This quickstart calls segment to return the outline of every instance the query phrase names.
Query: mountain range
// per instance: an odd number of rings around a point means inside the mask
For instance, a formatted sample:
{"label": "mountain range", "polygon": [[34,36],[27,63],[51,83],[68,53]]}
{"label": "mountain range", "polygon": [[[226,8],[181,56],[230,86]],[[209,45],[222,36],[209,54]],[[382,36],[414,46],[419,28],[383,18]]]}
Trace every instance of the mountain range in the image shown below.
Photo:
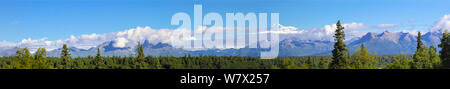
{"label": "mountain range", "polygon": [[[386,31],[382,32],[369,32],[362,36],[344,41],[352,54],[363,43],[369,51],[374,52],[379,55],[391,55],[404,53],[405,54],[412,54],[416,51],[416,46],[417,36],[410,33],[404,32],[393,32]],[[180,48],[176,48],[166,43],[152,43],[146,40],[143,44],[144,51],[147,55],[158,56],[182,56],[190,54],[194,56],[205,55],[228,56],[260,56],[260,50],[256,48],[227,49],[217,49],[197,50],[193,51],[185,50]],[[330,41],[310,40],[303,40],[292,38],[288,39],[284,39],[280,41],[280,45],[279,56],[330,56],[333,49],[334,42]],[[136,52],[136,47],[116,47],[112,45],[115,44],[115,41],[107,41],[95,47],[88,49],[82,49],[74,47],[69,48],[72,56],[77,57],[90,56],[95,56],[98,48],[100,48],[103,56],[134,56]],[[423,42],[428,46],[434,45],[436,47],[440,43],[441,31],[433,31],[422,35]],[[12,48],[0,48],[0,56],[10,56],[15,54],[17,47]],[[48,52],[48,56],[53,56],[58,57],[61,51],[61,48],[49,51]]]}

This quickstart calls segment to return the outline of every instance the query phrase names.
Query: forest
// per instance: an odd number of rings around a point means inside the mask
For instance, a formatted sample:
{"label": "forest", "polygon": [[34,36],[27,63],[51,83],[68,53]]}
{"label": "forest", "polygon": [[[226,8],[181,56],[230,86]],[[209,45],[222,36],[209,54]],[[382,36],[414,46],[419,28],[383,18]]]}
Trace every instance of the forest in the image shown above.
{"label": "forest", "polygon": [[413,54],[385,55],[377,55],[376,52],[371,52],[362,44],[355,52],[350,54],[343,41],[345,38],[344,29],[339,20],[336,25],[335,40],[334,48],[332,56],[312,56],[290,57],[278,57],[274,59],[261,59],[258,57],[232,56],[191,56],[187,54],[181,57],[165,56],[156,57],[149,55],[145,55],[142,44],[140,42],[137,46],[137,51],[136,56],[123,57],[119,56],[102,56],[99,48],[96,56],[72,57],[66,44],[63,45],[60,57],[48,57],[47,52],[45,48],[39,48],[33,55],[28,48],[18,48],[15,56],[0,57],[0,69],[445,69],[450,68],[450,34],[446,31],[442,34],[441,43],[439,45],[440,51],[438,52],[437,48],[433,46],[427,47],[422,42],[420,31],[418,34],[417,41],[417,51]]}

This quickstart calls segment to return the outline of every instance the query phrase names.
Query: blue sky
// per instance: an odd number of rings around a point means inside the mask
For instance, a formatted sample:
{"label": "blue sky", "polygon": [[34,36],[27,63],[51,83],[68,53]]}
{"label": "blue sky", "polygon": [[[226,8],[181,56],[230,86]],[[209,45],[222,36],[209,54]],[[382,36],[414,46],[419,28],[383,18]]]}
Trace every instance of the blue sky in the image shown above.
{"label": "blue sky", "polygon": [[[178,12],[185,12],[192,15],[194,5],[199,4],[203,5],[203,13],[214,12],[222,13],[223,17],[226,13],[244,12],[242,13],[255,12],[280,13],[280,24],[287,26],[292,26],[305,29],[314,28],[320,28],[325,25],[334,24],[339,18],[345,23],[349,23],[353,22],[362,23],[366,25],[393,24],[407,26],[416,26],[415,29],[428,30],[433,24],[437,20],[443,16],[450,13],[450,0],[244,0],[161,0],[0,0],[0,41],[19,42],[25,38],[38,39],[46,37],[50,40],[65,40],[71,35],[77,36],[82,34],[118,32],[139,26],[147,26],[158,29],[166,28],[173,29],[178,26],[171,26],[170,22],[172,15]],[[374,30],[407,30],[412,28],[393,28],[391,29],[371,29]]]}

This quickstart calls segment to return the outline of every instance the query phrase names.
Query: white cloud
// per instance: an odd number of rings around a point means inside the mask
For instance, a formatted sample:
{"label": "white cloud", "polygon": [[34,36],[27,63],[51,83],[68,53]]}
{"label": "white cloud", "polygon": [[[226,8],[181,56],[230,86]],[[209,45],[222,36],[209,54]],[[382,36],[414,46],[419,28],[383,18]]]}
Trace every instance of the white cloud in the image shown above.
{"label": "white cloud", "polygon": [[86,49],[97,46],[98,45],[104,42],[113,40],[115,37],[114,33],[102,34],[98,34],[92,33],[94,34],[84,34],[80,36],[74,36],[72,35],[67,39],[63,42],[65,43],[69,46],[72,47],[76,47]]}
{"label": "white cloud", "polygon": [[129,41],[126,39],[122,37],[118,37],[120,38],[115,39],[116,44],[115,42],[114,46],[117,47],[125,47],[126,45]]}
{"label": "white cloud", "polygon": [[[145,27],[138,27],[115,33],[103,34],[98,34],[82,35],[78,37],[72,36],[65,42],[71,45],[78,47],[83,46],[87,46],[87,48],[95,46],[102,43],[106,41],[110,41],[112,40],[116,42],[114,45],[116,47],[135,47],[138,41],[142,42],[146,40],[153,44],[160,43],[167,43],[179,48],[183,46],[184,42],[192,40],[199,39],[199,37],[190,37],[190,35],[183,35],[179,38],[170,37],[175,33],[180,33],[189,34],[192,32],[184,29],[177,29],[173,30],[165,29],[153,29],[147,26]],[[334,23],[333,25],[326,25],[321,28],[315,28],[307,30],[303,30],[292,26],[287,26],[279,25],[281,31],[275,32],[271,33],[287,34],[285,35],[293,34],[297,36],[302,39],[309,40],[327,40],[331,41],[336,27]],[[347,34],[347,39],[352,39],[350,38],[362,36],[364,32],[359,31],[360,29],[381,28],[387,28],[394,27],[397,25],[387,24],[383,24],[375,26],[367,26],[362,23],[358,23],[352,22],[354,23],[344,24],[343,25]],[[208,28],[204,27],[193,32],[196,34],[200,34],[206,30],[213,30],[218,28],[216,27],[212,27]],[[204,40],[212,40],[205,36]],[[238,48],[245,47],[245,45],[241,45],[243,46],[238,46]],[[222,39],[214,39],[217,40],[224,40]],[[205,35],[210,33],[206,32]]]}
{"label": "white cloud", "polygon": [[[314,28],[305,30],[299,29],[292,29],[288,31],[296,31],[296,33],[290,34],[281,34],[284,36],[281,38],[285,39],[290,38],[295,38],[305,40],[323,40],[330,41],[334,40],[332,38],[336,29],[336,25],[334,24],[330,25],[325,25],[324,27],[320,28]],[[351,34],[356,34],[360,28],[361,29],[365,28],[367,27],[363,25],[365,24],[359,23],[351,23],[349,24],[342,24],[342,27],[343,25],[345,29],[344,30],[347,34],[348,37],[352,37],[353,35]],[[280,27],[283,28],[283,26]]]}
{"label": "white cloud", "polygon": [[[171,37],[174,32],[179,33],[191,33],[186,30],[180,29],[175,30],[163,29],[153,29],[147,26],[145,27],[139,27],[132,29],[131,29],[116,33],[115,35],[115,39],[113,40],[120,41],[120,42],[116,43],[121,45],[116,45],[116,47],[120,47],[131,46],[131,47],[137,45],[137,42],[140,41],[142,42],[146,40],[153,44],[160,43],[172,43],[172,39],[174,39]],[[190,38],[186,38],[188,37],[187,35],[182,37],[185,39],[192,39]],[[174,44],[172,45],[176,45],[178,44]]]}
{"label": "white cloud", "polygon": [[[71,35],[70,37],[65,40],[60,40],[50,41],[45,37],[38,39],[32,39],[30,38],[24,39],[18,43],[13,43],[5,41],[0,42],[0,47],[22,47],[20,48],[28,47],[33,53],[38,47],[51,48],[60,48],[63,44],[67,44],[70,47],[75,47],[85,49],[91,48],[108,41],[115,41],[115,45],[114,43],[113,46],[118,47],[135,47],[138,41],[144,42],[146,40],[153,44],[160,43],[171,43],[173,38],[169,36],[174,32],[179,33],[185,33],[189,31],[181,29],[176,30],[162,29],[152,29],[147,26],[145,27],[139,27],[131,29],[126,30],[121,32],[112,33],[98,34],[95,33],[91,34],[85,34],[78,36]],[[196,38],[185,36],[183,36],[182,40],[191,40]],[[175,46],[181,46],[177,44],[182,44],[183,43],[172,44]],[[180,40],[175,42],[181,42]]]}
{"label": "white cloud", "polygon": [[448,15],[445,15],[442,17],[437,21],[436,21],[432,27],[431,31],[438,31],[442,32],[446,29],[450,29],[450,14],[446,14]]}
{"label": "white cloud", "polygon": [[278,26],[279,27],[279,31],[271,31],[259,32],[262,33],[271,33],[286,34],[299,34],[304,32],[304,30],[299,29],[296,27],[290,26],[286,26],[279,24],[274,26]]}
{"label": "white cloud", "polygon": [[[44,37],[40,39],[30,39],[32,38],[23,39],[21,42],[17,43],[8,43],[12,46],[9,47],[18,47],[22,48],[26,47],[30,49],[30,52],[34,53],[37,49],[41,47],[46,48],[51,48],[57,46],[58,46],[63,43],[62,42],[61,40],[53,41],[49,41],[48,42],[47,37]],[[4,44],[2,43],[0,43],[0,44]],[[14,46],[11,45],[15,44],[14,45]]]}
{"label": "white cloud", "polygon": [[55,43],[51,41],[47,41],[47,37],[44,37],[40,39],[33,39],[29,38],[27,39],[23,39],[19,44],[20,47],[26,47],[33,48],[44,47],[51,46]]}
{"label": "white cloud", "polygon": [[[199,37],[192,37],[189,35],[183,35],[179,37],[172,37],[172,34],[189,34],[192,32],[185,29],[177,29],[173,30],[167,29],[153,29],[147,26],[145,27],[138,27],[130,29],[125,30],[120,32],[116,32],[100,34],[92,33],[94,34],[85,34],[78,36],[71,35],[70,37],[64,40],[60,40],[50,41],[45,37],[40,39],[24,39],[19,43],[11,43],[4,41],[0,43],[0,47],[4,46],[15,47],[13,46],[27,47],[33,50],[40,47],[51,48],[59,48],[63,44],[68,44],[69,47],[74,47],[86,49],[93,47],[108,41],[115,41],[114,47],[135,47],[138,41],[144,42],[146,40],[153,44],[160,43],[167,43],[173,46],[178,48],[183,47],[184,43],[188,41],[193,40],[199,39]],[[291,26],[278,25],[281,30],[276,32],[272,31],[270,33],[278,33],[282,36],[292,36],[296,37],[300,39],[309,40],[327,40],[332,41],[333,39],[334,32],[336,28],[335,24],[330,25],[326,25],[321,28],[314,28],[306,30]],[[361,29],[380,28],[387,28],[394,27],[397,25],[387,24],[383,24],[375,26],[367,26],[362,23],[354,23],[343,24],[346,33],[347,39],[349,39],[363,35]],[[208,28],[204,27],[193,32],[196,34],[200,34],[206,30],[213,30],[218,28],[216,27],[212,27]],[[203,34],[209,36],[212,35],[208,31]],[[238,49],[246,46],[244,45],[238,45]],[[256,36],[249,35],[252,39],[255,38],[256,40]],[[203,40],[210,40],[212,39],[207,37]],[[245,29],[241,29],[242,31],[238,30],[241,34]],[[217,40],[224,40],[223,39],[214,39]],[[260,32],[263,33],[268,33],[270,32]],[[280,38],[283,39],[283,37]]]}

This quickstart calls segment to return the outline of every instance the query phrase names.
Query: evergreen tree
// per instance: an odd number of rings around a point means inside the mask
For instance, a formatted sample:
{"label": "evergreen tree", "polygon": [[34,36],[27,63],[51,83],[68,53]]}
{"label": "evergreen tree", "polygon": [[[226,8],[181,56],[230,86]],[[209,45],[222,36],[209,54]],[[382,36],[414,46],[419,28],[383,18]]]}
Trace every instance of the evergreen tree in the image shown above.
{"label": "evergreen tree", "polygon": [[421,37],[421,33],[419,31],[417,39],[417,49],[413,57],[413,61],[411,63],[411,68],[416,69],[425,69],[432,68],[432,64],[431,63],[429,54],[428,49],[427,47],[423,45]]}
{"label": "evergreen tree", "polygon": [[96,69],[100,69],[103,68],[104,64],[104,61],[101,55],[100,51],[101,51],[99,47],[95,58],[95,63]]}
{"label": "evergreen tree", "polygon": [[[283,59],[282,62],[281,66],[279,67],[282,69],[298,69],[301,67],[297,67],[294,62],[294,61],[288,58],[287,59]],[[301,66],[305,68],[302,69],[307,69],[307,66]],[[305,65],[304,63],[303,65]]]}
{"label": "evergreen tree", "polygon": [[345,38],[344,27],[341,25],[340,20],[339,20],[336,25],[337,27],[334,37],[336,42],[334,45],[334,48],[332,52],[333,56],[332,61],[330,65],[330,68],[333,69],[347,69],[351,67],[350,64],[348,56],[348,49],[346,48],[346,44],[344,42]]}
{"label": "evergreen tree", "polygon": [[102,59],[101,52],[100,53],[100,49],[99,47],[95,58],[96,59]]}
{"label": "evergreen tree", "polygon": [[145,55],[143,51],[143,47],[141,43],[140,44],[140,40],[138,43],[138,49],[137,58],[140,59],[144,59],[145,57]]}
{"label": "evergreen tree", "polygon": [[327,69],[328,67],[328,63],[326,59],[324,58],[326,57],[321,56],[320,59],[319,65],[319,69]]}
{"label": "evergreen tree", "polygon": [[62,67],[64,69],[70,69],[71,64],[70,57],[71,59],[70,54],[71,56],[70,51],[68,48],[66,44],[64,44],[62,48],[61,55],[60,54],[62,61],[61,65],[62,64],[60,67]]}
{"label": "evergreen tree", "polygon": [[353,64],[352,68],[359,69],[373,69],[377,68],[376,65],[378,63],[375,59],[375,55],[369,55],[369,51],[364,47],[364,44],[361,44],[360,48],[359,48],[356,50],[355,51],[351,58],[353,61],[352,65]]}
{"label": "evergreen tree", "polygon": [[411,69],[410,62],[411,62],[408,58],[406,54],[400,54],[402,55],[398,55],[394,56],[394,63],[391,64],[386,67],[386,69]]}
{"label": "evergreen tree", "polygon": [[147,68],[148,63],[146,62],[145,55],[143,50],[143,46],[140,42],[139,40],[138,45],[137,49],[138,47],[137,51],[138,51],[136,55],[137,59],[137,63],[136,68],[140,69],[144,69]]}
{"label": "evergreen tree", "polygon": [[440,53],[440,57],[442,61],[442,68],[448,68],[446,69],[450,68],[450,33],[448,33],[448,29],[447,31],[446,29],[442,35],[441,42],[439,45],[439,48],[441,48]]}
{"label": "evergreen tree", "polygon": [[16,69],[23,69],[23,50],[20,48],[19,47],[16,51],[15,58],[14,56],[15,60],[14,58],[10,66],[9,67],[9,68]]}
{"label": "evergreen tree", "polygon": [[160,59],[158,58],[154,58],[153,61],[154,59],[154,63],[155,69],[163,69],[162,64],[161,66]]}
{"label": "evergreen tree", "polygon": [[422,41],[422,39],[421,32],[418,32],[417,43],[417,45],[416,50],[420,50],[419,49],[424,47],[424,45]]}
{"label": "evergreen tree", "polygon": [[437,69],[439,68],[441,64],[441,60],[439,56],[436,52],[436,50],[434,46],[430,46],[429,53],[430,58],[429,58],[431,62],[432,67],[430,68]]}
{"label": "evergreen tree", "polygon": [[23,56],[23,51],[20,49],[22,48],[18,48],[16,51],[15,57],[18,59],[21,59]]}

